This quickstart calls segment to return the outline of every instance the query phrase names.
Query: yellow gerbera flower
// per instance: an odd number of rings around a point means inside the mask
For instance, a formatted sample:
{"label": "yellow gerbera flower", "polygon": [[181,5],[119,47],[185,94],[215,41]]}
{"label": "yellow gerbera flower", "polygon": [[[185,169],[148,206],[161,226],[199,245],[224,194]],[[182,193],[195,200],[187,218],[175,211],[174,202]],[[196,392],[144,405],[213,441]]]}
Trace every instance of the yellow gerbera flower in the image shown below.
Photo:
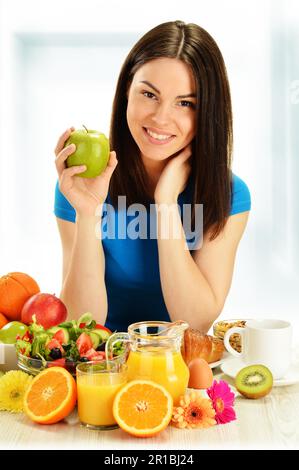
{"label": "yellow gerbera flower", "polygon": [[13,370],[8,372],[0,378],[0,410],[5,411],[9,411],[17,413],[19,412],[23,412],[23,401],[25,393],[33,377],[24,372],[20,371],[15,371]]}
{"label": "yellow gerbera flower", "polygon": [[210,400],[201,396],[201,394],[197,392],[188,393],[181,397],[178,407],[174,407],[173,411],[173,415],[171,423],[176,427],[181,428],[206,428],[212,426],[216,424],[215,415],[215,411]]}

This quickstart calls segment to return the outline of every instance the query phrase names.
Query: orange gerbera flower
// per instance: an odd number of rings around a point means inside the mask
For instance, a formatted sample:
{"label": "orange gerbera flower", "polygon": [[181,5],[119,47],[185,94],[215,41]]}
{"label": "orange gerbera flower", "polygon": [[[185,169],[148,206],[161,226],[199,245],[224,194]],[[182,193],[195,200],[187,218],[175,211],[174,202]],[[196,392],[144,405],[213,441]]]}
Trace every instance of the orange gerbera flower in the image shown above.
{"label": "orange gerbera flower", "polygon": [[215,415],[215,411],[210,400],[201,396],[201,394],[197,392],[192,392],[186,394],[180,398],[179,405],[178,407],[174,407],[172,419],[171,423],[178,428],[206,428],[212,426],[216,424]]}

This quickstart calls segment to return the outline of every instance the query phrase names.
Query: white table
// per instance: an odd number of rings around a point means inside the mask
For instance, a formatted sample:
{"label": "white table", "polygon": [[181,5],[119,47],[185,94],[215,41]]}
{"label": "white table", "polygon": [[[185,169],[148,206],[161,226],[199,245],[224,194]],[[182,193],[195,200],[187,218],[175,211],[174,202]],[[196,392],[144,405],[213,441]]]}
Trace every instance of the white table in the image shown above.
{"label": "white table", "polygon": [[[39,425],[32,422],[23,414],[13,414],[6,412],[0,412],[0,449],[96,449],[111,450],[110,454],[117,450],[152,450],[229,449],[299,449],[299,384],[289,386],[273,388],[270,394],[264,398],[257,400],[249,400],[237,395],[235,402],[237,421],[222,425],[218,425],[202,430],[180,430],[170,426],[164,431],[155,437],[146,439],[134,438],[120,429],[109,431],[95,431],[86,429],[79,424],[76,410],[65,421],[52,425]],[[233,380],[225,376],[218,367],[213,371],[216,379],[222,378],[233,386]]]}

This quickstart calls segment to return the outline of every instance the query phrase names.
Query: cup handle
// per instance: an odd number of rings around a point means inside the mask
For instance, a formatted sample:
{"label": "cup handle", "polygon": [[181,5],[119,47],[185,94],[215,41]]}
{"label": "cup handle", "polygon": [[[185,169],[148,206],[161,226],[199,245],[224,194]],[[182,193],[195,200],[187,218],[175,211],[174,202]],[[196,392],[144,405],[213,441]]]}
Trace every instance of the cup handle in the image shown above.
{"label": "cup handle", "polygon": [[232,347],[230,344],[229,340],[232,334],[237,333],[241,335],[241,339],[242,345],[243,346],[244,342],[244,328],[238,327],[232,327],[225,333],[224,338],[224,343],[225,347],[229,353],[230,352],[233,355],[240,358],[243,356],[243,348],[242,346],[242,352],[240,352],[240,353],[233,348]]}
{"label": "cup handle", "polygon": [[122,343],[126,343],[127,346],[131,342],[129,334],[124,332],[116,332],[110,336],[106,342],[105,349],[106,357],[108,360],[113,358],[113,348],[115,344],[121,341]]}

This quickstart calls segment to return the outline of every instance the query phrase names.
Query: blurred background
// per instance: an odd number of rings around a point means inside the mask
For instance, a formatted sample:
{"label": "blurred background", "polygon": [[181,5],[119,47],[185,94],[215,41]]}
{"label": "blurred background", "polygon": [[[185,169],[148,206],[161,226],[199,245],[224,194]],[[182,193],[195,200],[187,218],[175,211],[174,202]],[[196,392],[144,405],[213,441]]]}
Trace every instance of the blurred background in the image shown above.
{"label": "blurred background", "polygon": [[142,4],[138,1],[54,0],[48,3],[35,0],[0,0],[0,263],[0,276],[12,271],[26,272],[36,279],[43,292],[60,294],[62,267],[62,256],[60,240],[53,210],[54,192],[57,177],[54,161],[54,148],[61,133],[70,126],[96,128],[108,135],[112,103],[119,71],[130,49],[143,34],[158,24],[178,19],[199,24],[213,36],[224,56],[231,87],[234,117],[234,156],[233,171],[247,183],[251,192],[252,209],[245,234],[239,246],[232,285],[221,318],[273,317],[289,319],[299,325],[299,161],[298,157],[299,139],[299,6],[297,0],[254,0],[241,2],[237,0],[186,1],[177,6],[173,0],[155,1]]}

